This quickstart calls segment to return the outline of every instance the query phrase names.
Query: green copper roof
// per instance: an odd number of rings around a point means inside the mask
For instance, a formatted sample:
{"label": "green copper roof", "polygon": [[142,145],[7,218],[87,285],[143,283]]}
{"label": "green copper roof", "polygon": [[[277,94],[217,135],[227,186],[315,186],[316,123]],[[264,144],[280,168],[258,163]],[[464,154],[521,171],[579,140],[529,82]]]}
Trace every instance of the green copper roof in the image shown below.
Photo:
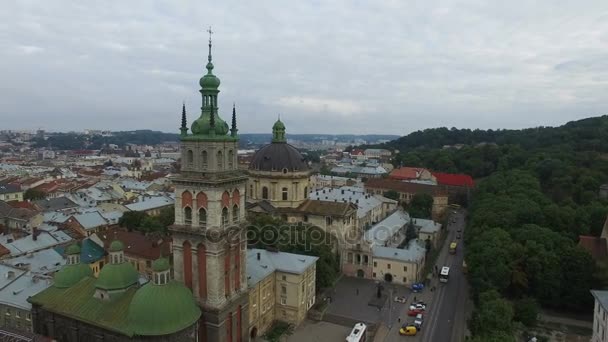
{"label": "green copper roof", "polygon": [[110,244],[109,251],[112,252],[118,252],[124,250],[124,245],[121,241],[117,240],[115,240]]}
{"label": "green copper roof", "polygon": [[139,275],[131,263],[126,262],[115,264],[108,264],[103,267],[100,272],[95,285],[100,289],[109,290],[115,290],[124,289],[138,283]]}
{"label": "green copper roof", "polygon": [[65,316],[108,330],[120,333],[129,337],[133,336],[133,329],[129,328],[127,316],[129,310],[129,306],[137,288],[132,288],[110,300],[102,300],[94,298],[96,278],[92,277],[85,277],[74,285],[68,288],[63,288],[51,287],[27,299],[32,303],[40,305],[46,310]]}
{"label": "green copper roof", "polygon": [[278,119],[273,126],[273,135],[272,142],[275,143],[282,143],[286,142],[285,134],[285,130],[286,130],[285,126],[280,119]]}
{"label": "green copper roof", "polygon": [[[211,131],[210,118],[210,111],[205,110],[201,116],[196,120],[193,123],[191,127],[191,131],[193,135],[210,135]],[[215,121],[214,128],[214,135],[219,136],[224,136],[229,132],[229,127],[227,123],[218,115],[217,110],[214,110],[213,116]]]}
{"label": "green copper roof", "polygon": [[[67,288],[77,283],[82,279],[86,277],[92,276],[93,272],[89,266],[85,264],[77,263],[79,264],[66,265],[62,267],[59,271],[55,273],[54,278],[54,287],[59,288]],[[75,245],[69,246],[71,247]]]}
{"label": "green copper roof", "polygon": [[66,250],[66,255],[73,255],[80,254],[80,247],[76,244],[71,244]]}
{"label": "green copper roof", "polygon": [[128,318],[129,324],[136,335],[142,335],[147,336],[171,334],[182,330],[194,324],[201,317],[201,312],[190,290],[182,284],[174,280],[164,285],[156,285],[150,282],[145,285],[135,293],[129,309]]}
{"label": "green copper roof", "polygon": [[167,258],[163,258],[161,257],[153,262],[152,267],[153,271],[158,272],[162,272],[167,270],[170,269],[170,264],[168,259]]}

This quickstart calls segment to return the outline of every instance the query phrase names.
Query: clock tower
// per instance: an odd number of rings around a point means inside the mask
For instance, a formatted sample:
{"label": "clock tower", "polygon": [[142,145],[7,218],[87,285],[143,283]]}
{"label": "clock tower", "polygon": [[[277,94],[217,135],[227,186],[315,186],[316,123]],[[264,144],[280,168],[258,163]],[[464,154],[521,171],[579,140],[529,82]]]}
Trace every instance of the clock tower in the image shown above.
{"label": "clock tower", "polygon": [[237,160],[238,138],[236,124],[236,111],[233,106],[231,127],[219,116],[218,99],[220,80],[213,73],[214,66],[212,62],[210,37],[207,73],[199,80],[202,103],[200,117],[193,122],[188,133],[185,105],[182,110],[181,141],[181,171],[172,178],[175,189],[175,223],[170,227],[173,237],[174,266],[175,278],[190,288],[203,312],[199,325],[199,341],[236,342],[246,341],[248,329],[248,301],[246,267],[246,245],[245,188],[247,176],[239,170]]}

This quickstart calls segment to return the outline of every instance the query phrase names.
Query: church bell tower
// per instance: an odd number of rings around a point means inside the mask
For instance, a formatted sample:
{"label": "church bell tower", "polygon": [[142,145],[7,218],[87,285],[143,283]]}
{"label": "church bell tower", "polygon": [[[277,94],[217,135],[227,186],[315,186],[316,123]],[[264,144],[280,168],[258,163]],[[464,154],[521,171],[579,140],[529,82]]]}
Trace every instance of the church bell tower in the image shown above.
{"label": "church bell tower", "polygon": [[214,67],[211,54],[211,29],[210,31],[207,72],[199,81],[202,100],[200,117],[193,122],[188,133],[185,105],[182,110],[181,141],[181,171],[172,180],[175,187],[175,222],[172,226],[175,279],[182,282],[191,289],[203,312],[199,325],[199,341],[236,342],[247,341],[248,325],[248,304],[246,262],[245,186],[248,177],[239,170],[237,160],[238,138],[236,124],[236,111],[233,107],[231,128],[219,115],[218,100],[220,80],[213,73]]}

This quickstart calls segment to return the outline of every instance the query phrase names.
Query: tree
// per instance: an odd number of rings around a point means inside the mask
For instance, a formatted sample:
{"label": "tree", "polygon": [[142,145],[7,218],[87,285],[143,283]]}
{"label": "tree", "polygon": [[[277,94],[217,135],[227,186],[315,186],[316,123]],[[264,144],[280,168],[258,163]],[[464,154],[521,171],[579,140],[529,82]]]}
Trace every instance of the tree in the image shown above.
{"label": "tree", "polygon": [[495,290],[491,290],[480,295],[480,302],[479,304],[473,313],[470,324],[471,331],[474,336],[491,336],[496,333],[501,332],[508,333],[512,333],[512,322],[514,315],[513,308],[510,302],[501,297]]}
{"label": "tree", "polygon": [[416,239],[418,236],[418,234],[415,226],[413,222],[413,219],[410,219],[410,221],[407,226],[406,233],[406,244],[411,240]]}
{"label": "tree", "polygon": [[514,311],[515,319],[522,323],[527,327],[531,327],[535,326],[539,310],[537,302],[532,298],[527,297],[519,300],[514,303]]}
{"label": "tree", "polygon": [[167,227],[171,225],[175,222],[175,211],[174,206],[173,206],[161,209],[160,214],[159,212],[158,218],[159,222],[165,227]]}
{"label": "tree", "polygon": [[430,219],[432,215],[433,201],[434,203],[433,197],[428,194],[418,193],[413,196],[408,208],[409,213],[411,217]]}
{"label": "tree", "polygon": [[24,200],[37,200],[46,198],[46,193],[42,191],[33,188],[29,188],[31,189],[26,190],[24,194]]}
{"label": "tree", "polygon": [[134,230],[142,226],[143,219],[147,217],[146,213],[138,211],[130,211],[123,213],[123,216],[119,220],[119,225],[126,228],[130,231]]}
{"label": "tree", "polygon": [[136,228],[136,230],[146,233],[155,232],[160,232],[165,233],[167,228],[167,227],[163,225],[157,217],[152,217],[148,215],[146,215],[142,220],[139,227]]}
{"label": "tree", "polygon": [[396,191],[394,190],[390,190],[383,193],[383,196],[390,199],[398,201],[399,199],[399,193]]}

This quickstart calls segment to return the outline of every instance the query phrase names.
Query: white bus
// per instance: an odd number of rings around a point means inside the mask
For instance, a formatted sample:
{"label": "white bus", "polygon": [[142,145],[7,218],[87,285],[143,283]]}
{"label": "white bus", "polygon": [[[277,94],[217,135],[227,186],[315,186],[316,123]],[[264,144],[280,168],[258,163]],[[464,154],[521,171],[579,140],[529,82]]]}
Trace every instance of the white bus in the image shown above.
{"label": "white bus", "polygon": [[442,267],[439,277],[439,281],[445,283],[449,282],[448,281],[449,274],[450,268],[446,266]]}
{"label": "white bus", "polygon": [[346,342],[362,342],[366,341],[367,330],[367,326],[363,323],[356,323],[354,327],[349,336],[346,337]]}

